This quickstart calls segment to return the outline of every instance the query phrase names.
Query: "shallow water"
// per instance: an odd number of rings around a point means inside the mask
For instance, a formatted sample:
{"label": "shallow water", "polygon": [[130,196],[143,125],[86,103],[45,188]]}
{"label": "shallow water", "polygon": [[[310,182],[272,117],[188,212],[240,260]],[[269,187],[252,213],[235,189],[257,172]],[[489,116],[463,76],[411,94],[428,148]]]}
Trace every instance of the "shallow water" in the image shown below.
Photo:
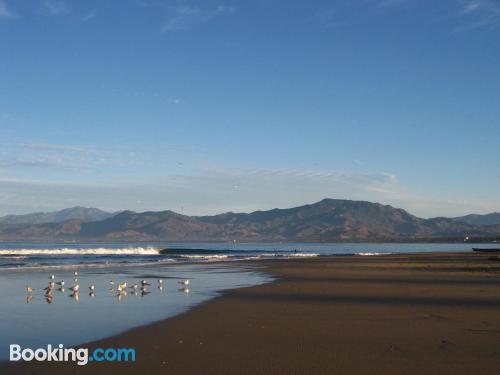
{"label": "shallow water", "polygon": [[[255,268],[232,264],[187,264],[123,267],[125,268],[87,268],[79,269],[78,281],[81,289],[77,298],[70,296],[69,288],[73,283],[73,269],[4,270],[0,272],[0,360],[8,359],[9,344],[18,344],[24,347],[36,348],[50,344],[57,345],[61,343],[67,346],[79,344],[110,336],[132,328],[176,315],[198,304],[214,297],[222,290],[260,284],[270,281],[269,277],[260,273]],[[130,285],[146,278],[152,285],[147,289],[150,293],[142,296],[140,292],[136,296],[127,286],[127,295],[118,296],[117,290],[110,291],[110,279],[114,279],[115,283],[125,281]],[[54,290],[52,300],[45,299],[43,289],[48,283],[51,272],[55,274],[55,281],[65,279],[65,292]],[[188,293],[179,282],[184,279],[191,279]],[[26,283],[35,289],[31,300],[25,290]],[[88,286],[92,283],[96,285],[95,296],[90,296]],[[164,289],[160,290],[157,283],[159,278],[163,279]]]}

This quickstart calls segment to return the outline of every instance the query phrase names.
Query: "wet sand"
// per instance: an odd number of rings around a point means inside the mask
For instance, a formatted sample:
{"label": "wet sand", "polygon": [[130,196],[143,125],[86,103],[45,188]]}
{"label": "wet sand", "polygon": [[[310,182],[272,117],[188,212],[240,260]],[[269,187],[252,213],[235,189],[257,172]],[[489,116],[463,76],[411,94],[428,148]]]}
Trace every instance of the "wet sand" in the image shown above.
{"label": "wet sand", "polygon": [[490,260],[493,255],[466,253],[392,255],[372,257],[341,257],[263,261],[257,262],[266,271],[276,276],[277,280],[270,284],[233,290],[182,315],[84,346],[89,347],[131,347],[137,349],[137,363],[94,363],[81,367],[72,364],[48,363],[14,365],[10,364],[0,367],[1,374],[57,374],[78,373],[101,374],[364,374],[497,374],[500,370],[500,260]]}

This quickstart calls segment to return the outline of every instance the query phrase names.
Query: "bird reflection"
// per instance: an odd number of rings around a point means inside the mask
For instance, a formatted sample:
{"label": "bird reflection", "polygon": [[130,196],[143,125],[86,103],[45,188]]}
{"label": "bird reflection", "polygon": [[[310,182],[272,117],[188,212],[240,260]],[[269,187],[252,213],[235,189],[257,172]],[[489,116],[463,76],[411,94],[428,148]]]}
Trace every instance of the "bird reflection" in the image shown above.
{"label": "bird reflection", "polygon": [[46,301],[49,305],[50,304],[53,302],[53,298],[52,294],[47,294],[45,295],[46,299]]}
{"label": "bird reflection", "polygon": [[89,297],[94,298],[95,298],[95,292],[91,291],[90,293],[89,291]]}
{"label": "bird reflection", "polygon": [[26,298],[26,303],[31,303],[31,302],[33,298],[33,297],[30,293]]}
{"label": "bird reflection", "polygon": [[125,290],[121,290],[117,295],[117,298],[120,303],[124,297],[125,298],[127,296],[127,292]]}
{"label": "bird reflection", "polygon": [[78,291],[74,291],[71,295],[70,293],[70,297],[74,299],[77,303],[79,300],[79,293]]}

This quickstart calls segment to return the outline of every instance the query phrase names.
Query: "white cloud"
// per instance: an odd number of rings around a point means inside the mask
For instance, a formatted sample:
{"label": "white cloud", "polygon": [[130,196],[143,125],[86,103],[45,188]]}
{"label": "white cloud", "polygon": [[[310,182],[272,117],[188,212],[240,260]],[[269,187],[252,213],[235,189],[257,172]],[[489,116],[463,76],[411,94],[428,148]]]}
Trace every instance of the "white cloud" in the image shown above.
{"label": "white cloud", "polygon": [[93,11],[91,12],[86,14],[81,17],[81,20],[84,22],[86,22],[96,17],[97,15],[97,13]]}
{"label": "white cloud", "polygon": [[189,29],[194,27],[199,24],[207,22],[216,17],[221,15],[233,13],[236,8],[220,5],[211,9],[205,9],[197,6],[185,5],[170,8],[168,12],[169,14],[166,22],[162,28],[162,32],[169,32]]}
{"label": "white cloud", "polygon": [[57,144],[35,143],[20,143],[23,148],[38,150],[42,150],[63,151],[81,153],[99,153],[98,149],[92,148],[75,146],[61,145]]}
{"label": "white cloud", "polygon": [[0,0],[0,19],[3,18],[15,18],[16,16],[15,14],[10,8],[7,4],[5,0]]}
{"label": "white cloud", "polygon": [[450,197],[434,197],[418,196],[405,189],[393,173],[359,173],[313,170],[238,168],[212,168],[198,171],[190,175],[167,175],[155,181],[120,180],[110,177],[107,183],[81,184],[75,182],[34,180],[11,177],[0,177],[0,192],[11,199],[0,201],[0,214],[31,212],[39,210],[55,210],[76,205],[91,206],[113,211],[127,209],[138,211],[169,209],[186,214],[198,215],[213,214],[230,211],[241,212],[279,208],[286,208],[315,202],[325,198],[351,199],[383,203],[406,209],[411,213],[422,217],[445,216],[458,216],[473,212],[483,213],[500,210],[500,203],[473,199],[462,199]]}
{"label": "white cloud", "polygon": [[70,12],[70,8],[68,4],[65,1],[61,0],[43,0],[43,4],[47,11],[52,15],[64,15],[69,13]]}
{"label": "white cloud", "polygon": [[459,0],[460,8],[457,15],[461,22],[460,26],[455,27],[454,31],[457,32],[481,28],[494,28],[500,26],[500,2],[493,0]]}

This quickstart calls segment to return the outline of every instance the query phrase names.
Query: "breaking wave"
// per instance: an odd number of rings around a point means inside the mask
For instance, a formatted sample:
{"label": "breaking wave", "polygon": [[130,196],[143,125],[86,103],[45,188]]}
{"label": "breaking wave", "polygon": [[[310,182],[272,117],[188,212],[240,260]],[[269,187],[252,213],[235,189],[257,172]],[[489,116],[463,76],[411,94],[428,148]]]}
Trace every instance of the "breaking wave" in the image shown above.
{"label": "breaking wave", "polygon": [[70,248],[48,249],[0,249],[0,255],[7,256],[34,256],[57,255],[61,256],[68,255],[76,255],[74,256],[83,255],[160,255],[160,250],[153,247],[142,247],[120,248],[109,248],[101,247],[99,248]]}

